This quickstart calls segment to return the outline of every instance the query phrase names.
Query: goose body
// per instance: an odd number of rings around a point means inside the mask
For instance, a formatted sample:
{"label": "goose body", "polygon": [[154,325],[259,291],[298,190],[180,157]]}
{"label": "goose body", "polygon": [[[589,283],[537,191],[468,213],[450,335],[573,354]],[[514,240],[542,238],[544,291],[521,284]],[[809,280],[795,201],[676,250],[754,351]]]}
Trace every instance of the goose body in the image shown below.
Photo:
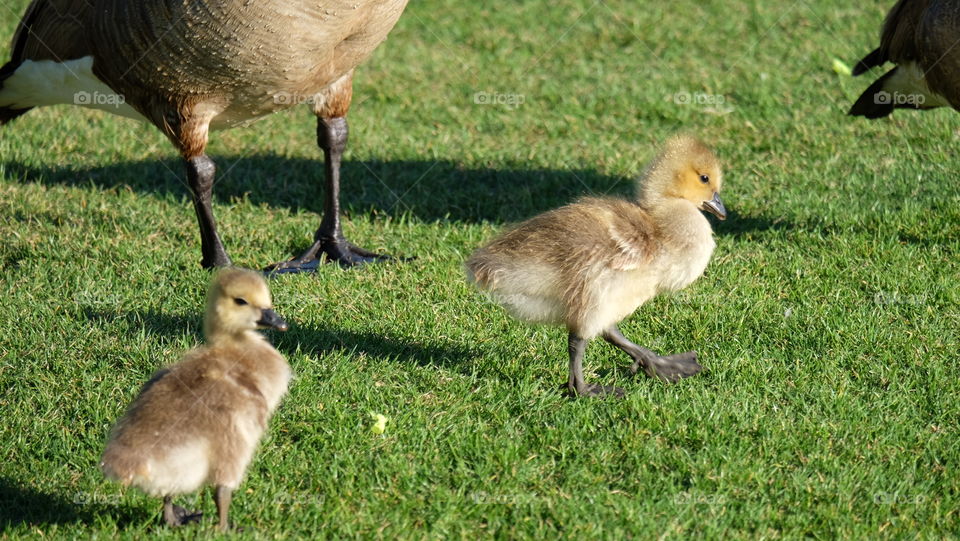
{"label": "goose body", "polygon": [[[339,160],[346,141],[346,115],[352,97],[352,72],[388,36],[408,0],[322,0],[317,2],[270,0],[248,2],[241,0],[213,0],[208,2],[107,0],[33,0],[14,35],[12,59],[0,69],[0,122],[7,122],[34,107],[64,103],[91,107],[128,117],[146,119],[166,134],[184,157],[200,224],[204,266],[224,266],[231,263],[218,236],[209,201],[215,167],[204,154],[209,130],[235,127],[298,104],[307,104],[318,117],[318,142],[326,155],[328,192],[339,192]],[[347,243],[340,230],[338,197],[328,196],[318,242],[312,253],[283,269],[312,268],[321,253],[349,265],[378,258]]]}
{"label": "goose body", "polygon": [[880,46],[859,61],[852,72],[857,75],[890,61],[896,65],[867,88],[850,109],[849,114],[873,119],[887,116],[897,108],[928,109],[945,106],[960,110],[960,51],[956,47],[956,40],[960,27],[960,2],[953,0],[899,0],[888,13],[882,29]]}
{"label": "goose body", "polygon": [[263,326],[286,330],[286,323],[273,312],[267,288],[258,274],[238,269],[224,269],[214,280],[209,292],[205,322],[206,344],[185,354],[181,361],[154,374],[114,428],[101,460],[101,468],[107,477],[164,499],[164,517],[170,525],[179,525],[195,516],[172,504],[172,496],[198,490],[205,485],[215,486],[221,528],[226,528],[230,495],[240,484],[270,417],[287,389],[292,372],[285,360],[256,329]]}
{"label": "goose body", "polygon": [[[213,129],[231,127],[313,99],[363,61],[382,42],[400,14],[401,2],[376,1],[358,2],[242,2],[227,0],[207,2],[153,1],[149,2],[109,1],[37,0],[29,9],[16,39],[23,39],[21,59],[28,62],[9,77],[9,85],[18,85],[20,78],[32,79],[34,71],[54,71],[59,67],[67,81],[72,72],[81,77],[74,89],[92,92],[103,89],[95,85],[85,86],[90,74],[125,100],[140,115],[162,125],[171,105],[185,104],[206,111]],[[38,85],[31,90],[44,106],[63,93],[56,87]],[[16,103],[7,103],[0,90],[0,105],[17,109],[30,106],[28,96],[20,94]],[[64,25],[77,26],[77,31],[64,33]],[[26,23],[34,14],[37,18],[27,27]]]}
{"label": "goose body", "polygon": [[569,391],[574,394],[622,393],[619,389],[585,385],[580,364],[585,342],[600,335],[635,357],[634,373],[642,367],[649,375],[672,381],[700,372],[693,352],[664,358],[627,341],[617,329],[617,324],[659,293],[685,288],[703,273],[715,246],[711,227],[700,209],[725,217],[725,210],[717,194],[723,179],[716,158],[700,142],[688,137],[672,138],[641,179],[638,199],[633,201],[611,198],[586,198],[535,217],[510,230],[472,254],[466,264],[468,280],[477,285],[517,318],[532,323],[564,325],[569,333],[571,360]]}

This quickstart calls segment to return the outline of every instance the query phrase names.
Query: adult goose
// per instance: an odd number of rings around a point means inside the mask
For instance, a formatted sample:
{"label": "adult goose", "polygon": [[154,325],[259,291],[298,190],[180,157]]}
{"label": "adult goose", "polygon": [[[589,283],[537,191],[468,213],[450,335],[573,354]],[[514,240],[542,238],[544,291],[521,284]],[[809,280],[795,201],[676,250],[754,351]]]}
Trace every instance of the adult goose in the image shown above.
{"label": "adult goose", "polygon": [[899,0],[889,12],[884,23],[879,46],[858,62],[853,71],[853,75],[859,75],[874,67],[880,66],[889,61],[897,65],[867,87],[850,109],[849,114],[873,119],[888,116],[897,108],[926,109],[947,106],[960,110],[960,48],[957,41],[960,36],[960,2],[953,0]]}
{"label": "adult goose", "polygon": [[323,216],[312,246],[298,257],[271,267],[280,272],[315,269],[324,257],[348,266],[385,258],[352,245],[342,234],[339,211],[340,164],[348,133],[346,117],[351,102],[353,70],[384,40],[404,9],[408,0],[257,0],[211,0],[200,2],[177,0],[34,0],[28,7],[13,38],[12,59],[0,69],[0,123],[5,123],[35,107],[63,103],[87,106],[151,122],[169,138],[183,157],[199,224],[203,267],[228,266],[231,262],[219,236],[210,203],[216,168],[205,152],[209,131],[241,125],[299,103],[308,103],[318,119],[317,140],[326,160],[326,187]]}

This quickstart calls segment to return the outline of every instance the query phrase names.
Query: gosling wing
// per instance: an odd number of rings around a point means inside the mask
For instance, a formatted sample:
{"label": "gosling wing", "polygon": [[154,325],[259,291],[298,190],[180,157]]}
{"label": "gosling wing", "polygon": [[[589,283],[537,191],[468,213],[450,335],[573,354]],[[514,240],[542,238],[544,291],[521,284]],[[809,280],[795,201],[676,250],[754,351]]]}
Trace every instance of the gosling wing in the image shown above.
{"label": "gosling wing", "polygon": [[656,236],[656,227],[651,217],[636,205],[627,201],[616,201],[612,207],[613,215],[607,225],[609,237],[609,248],[605,259],[606,266],[614,270],[625,271],[637,269],[649,264],[660,247],[660,243]]}

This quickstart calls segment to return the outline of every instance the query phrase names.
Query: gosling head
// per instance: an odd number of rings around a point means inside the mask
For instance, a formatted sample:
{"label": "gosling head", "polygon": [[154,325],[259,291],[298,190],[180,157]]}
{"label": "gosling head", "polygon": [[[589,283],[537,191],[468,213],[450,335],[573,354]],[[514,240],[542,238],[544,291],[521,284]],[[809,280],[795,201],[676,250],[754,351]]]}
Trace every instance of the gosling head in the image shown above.
{"label": "gosling head", "polygon": [[691,202],[700,210],[711,213],[722,220],[726,218],[727,212],[719,196],[722,182],[722,173],[719,161],[711,150],[699,140],[689,136],[676,136],[667,141],[662,151],[648,167],[640,182],[639,195],[640,202],[652,206],[670,199],[683,199]]}
{"label": "gosling head", "polygon": [[288,325],[272,308],[271,296],[265,281],[260,274],[250,270],[235,268],[225,268],[216,273],[208,290],[205,319],[205,334],[208,340],[223,336],[234,336],[261,328],[271,328],[283,331],[288,330]]}

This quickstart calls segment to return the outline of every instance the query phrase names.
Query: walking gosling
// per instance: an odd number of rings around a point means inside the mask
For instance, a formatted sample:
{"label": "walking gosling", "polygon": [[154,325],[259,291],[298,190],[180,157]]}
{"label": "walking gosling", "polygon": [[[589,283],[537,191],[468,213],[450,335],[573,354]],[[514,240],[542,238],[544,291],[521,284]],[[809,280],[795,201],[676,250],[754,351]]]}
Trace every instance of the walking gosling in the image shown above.
{"label": "walking gosling", "polygon": [[718,195],[722,182],[720,165],[714,154],[698,140],[686,136],[672,137],[639,180],[637,201],[608,198],[586,198],[532,218],[473,253],[466,264],[468,280],[492,295],[493,299],[518,318],[528,322],[565,325],[569,333],[569,376],[567,386],[571,395],[624,395],[621,388],[584,383],[582,360],[587,342],[599,335],[632,357],[631,374],[642,368],[647,375],[671,382],[700,373],[695,351],[663,357],[624,338],[616,324],[660,292],[682,289],[702,274],[715,247],[711,226],[700,209],[724,219],[727,213]]}
{"label": "walking gosling", "polygon": [[261,328],[287,329],[287,323],[273,311],[269,289],[261,276],[249,270],[226,268],[214,277],[208,292],[204,325],[206,344],[187,352],[180,362],[155,373],[114,428],[100,464],[105,475],[124,484],[136,486],[150,495],[163,497],[163,515],[167,524],[174,526],[199,519],[201,513],[191,513],[171,503],[174,495],[195,491],[205,484],[214,485],[220,530],[226,530],[232,491],[238,487],[272,413],[287,389],[292,372],[285,360],[256,329]]}
{"label": "walking gosling", "polygon": [[854,76],[890,61],[897,65],[869,86],[850,109],[849,114],[874,119],[888,116],[897,108],[928,109],[945,106],[960,110],[960,53],[956,40],[960,26],[960,4],[953,0],[899,0],[889,12],[884,23],[879,47],[858,62],[853,71]]}

